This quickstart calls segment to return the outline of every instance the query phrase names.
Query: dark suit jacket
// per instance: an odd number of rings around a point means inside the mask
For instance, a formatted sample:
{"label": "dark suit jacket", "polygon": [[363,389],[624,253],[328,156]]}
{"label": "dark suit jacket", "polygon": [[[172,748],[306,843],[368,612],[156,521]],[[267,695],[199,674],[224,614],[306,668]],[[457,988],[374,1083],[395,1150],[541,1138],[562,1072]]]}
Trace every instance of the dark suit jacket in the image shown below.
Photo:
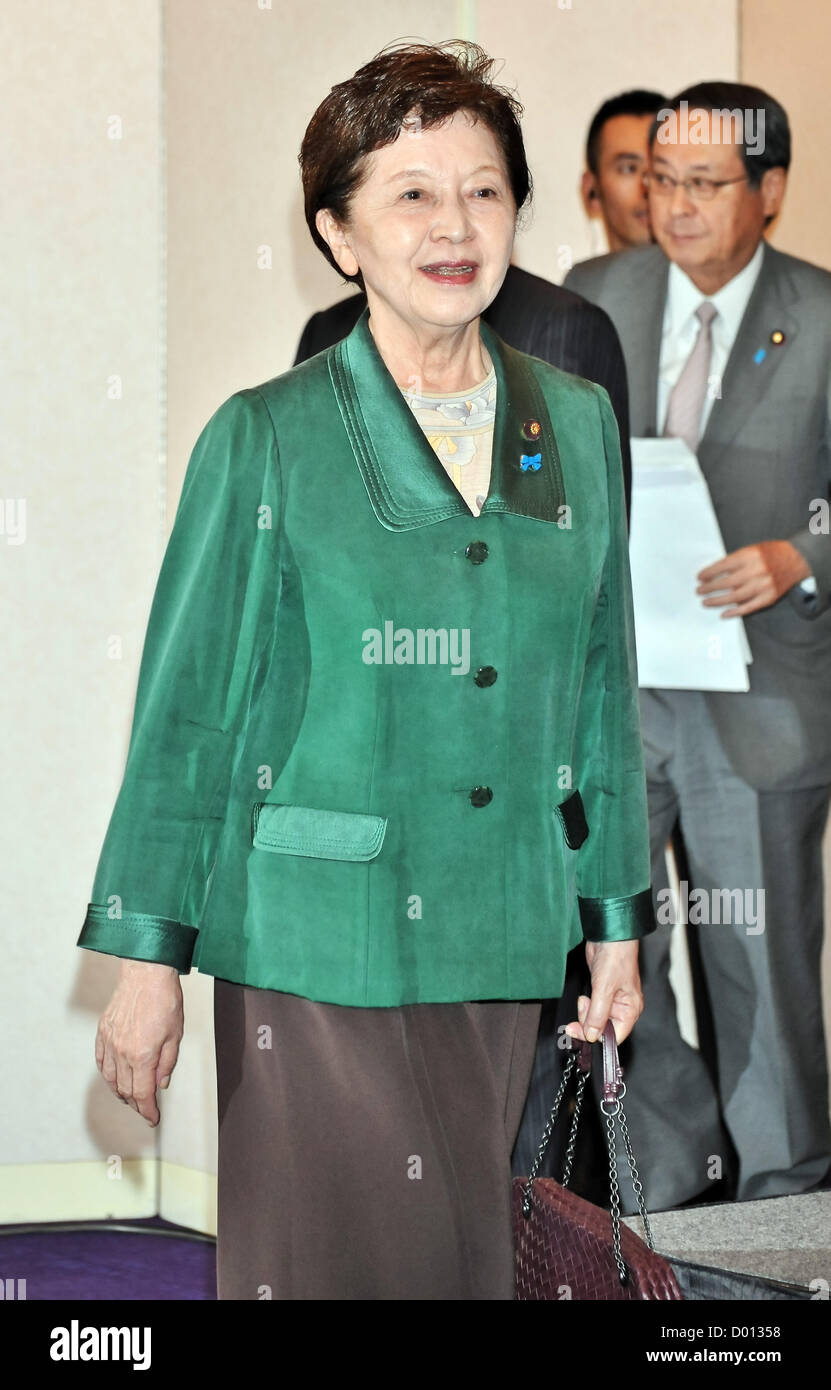
{"label": "dark suit jacket", "polygon": [[[630,437],[625,364],[616,330],[606,313],[580,296],[514,266],[509,266],[502,289],[482,316],[508,345],[603,386],[610,396],[620,434],[626,505],[628,515],[631,488]],[[367,303],[364,294],[356,294],[311,317],[303,330],[295,360],[296,365],[340,340],[350,332]]]}
{"label": "dark suit jacket", "polygon": [[[817,582],[817,595],[811,598],[796,585],[772,605],[743,619],[753,656],[749,692],[708,692],[706,697],[713,722],[736,772],[761,790],[810,787],[831,783],[831,535],[819,523],[818,502],[831,496],[831,273],[778,251],[765,242],[762,268],[744,315],[698,449],[699,462],[710,491],[727,552],[768,539],[787,539],[807,558]],[[633,436],[656,434],[656,392],[669,263],[658,245],[601,257],[573,267],[567,283],[606,309],[617,328],[626,358]],[[776,329],[785,335],[777,346],[771,339]]]}

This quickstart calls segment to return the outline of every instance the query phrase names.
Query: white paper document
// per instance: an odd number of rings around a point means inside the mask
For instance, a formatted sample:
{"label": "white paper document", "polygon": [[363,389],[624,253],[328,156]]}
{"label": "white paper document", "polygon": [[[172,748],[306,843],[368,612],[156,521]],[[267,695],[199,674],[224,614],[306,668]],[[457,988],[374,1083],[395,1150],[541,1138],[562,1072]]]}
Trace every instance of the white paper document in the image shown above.
{"label": "white paper document", "polygon": [[726,554],[709,491],[697,459],[683,440],[672,437],[631,439],[632,481],[630,551],[639,683],[641,687],[741,691],[749,690],[747,667],[752,658],[742,618],[721,619],[722,607],[705,608],[697,591],[697,572]]}

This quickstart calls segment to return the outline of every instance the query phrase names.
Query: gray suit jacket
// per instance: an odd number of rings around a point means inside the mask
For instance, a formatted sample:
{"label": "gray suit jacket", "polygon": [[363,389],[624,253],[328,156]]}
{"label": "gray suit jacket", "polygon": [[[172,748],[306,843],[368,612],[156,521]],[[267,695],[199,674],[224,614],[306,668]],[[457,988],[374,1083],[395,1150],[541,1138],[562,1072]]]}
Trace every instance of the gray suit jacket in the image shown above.
{"label": "gray suit jacket", "polygon": [[[813,598],[796,586],[774,604],[744,619],[753,658],[749,693],[709,692],[706,697],[713,721],[734,770],[760,790],[788,789],[831,784],[831,535],[817,530],[817,500],[831,497],[831,273],[778,251],[765,243],[763,264],[726,367],[698,451],[727,551],[768,539],[789,539],[810,564],[819,590]],[[632,436],[655,436],[659,354],[669,263],[658,245],[597,258],[573,267],[565,284],[606,310],[617,329],[626,358]],[[770,339],[775,329],[786,335],[778,347]],[[761,348],[766,352],[761,363],[753,360]]]}

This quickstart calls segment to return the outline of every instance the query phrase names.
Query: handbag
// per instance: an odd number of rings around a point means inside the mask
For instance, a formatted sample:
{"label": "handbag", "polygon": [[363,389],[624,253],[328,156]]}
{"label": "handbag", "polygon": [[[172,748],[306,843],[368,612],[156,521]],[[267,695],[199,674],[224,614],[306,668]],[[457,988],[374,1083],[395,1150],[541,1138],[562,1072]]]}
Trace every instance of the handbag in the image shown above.
{"label": "handbag", "polygon": [[[516,1176],[512,1182],[512,1202],[515,1249],[515,1298],[524,1301],[572,1299],[599,1300],[683,1299],[682,1294],[669,1262],[655,1251],[642,1185],[639,1178],[622,1103],[626,1089],[619,1060],[613,1023],[609,1019],[602,1033],[603,1081],[601,1108],[606,1122],[611,1200],[608,1212],[568,1190],[583,1094],[591,1072],[592,1044],[575,1039],[528,1179]],[[552,1134],[562,1098],[576,1065],[578,1073],[577,1093],[565,1158],[562,1183],[536,1176]],[[646,1235],[646,1243],[627,1226],[621,1226],[615,1124],[619,1123],[636,1199]]]}

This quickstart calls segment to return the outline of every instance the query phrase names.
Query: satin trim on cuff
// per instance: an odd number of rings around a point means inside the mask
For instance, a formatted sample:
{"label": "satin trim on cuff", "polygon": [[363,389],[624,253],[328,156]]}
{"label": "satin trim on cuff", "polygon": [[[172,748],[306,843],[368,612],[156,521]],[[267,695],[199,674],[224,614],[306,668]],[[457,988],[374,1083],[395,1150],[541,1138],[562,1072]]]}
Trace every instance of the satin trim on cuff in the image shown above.
{"label": "satin trim on cuff", "polygon": [[592,898],[578,897],[578,901],[584,940],[598,942],[613,942],[641,938],[657,929],[654,913],[651,887],[636,894],[625,896]]}
{"label": "satin trim on cuff", "polygon": [[118,956],[174,966],[180,973],[189,973],[198,929],[171,919],[142,913],[126,912],[119,918],[110,917],[107,906],[90,903],[82,929],[76,944],[84,948]]}

